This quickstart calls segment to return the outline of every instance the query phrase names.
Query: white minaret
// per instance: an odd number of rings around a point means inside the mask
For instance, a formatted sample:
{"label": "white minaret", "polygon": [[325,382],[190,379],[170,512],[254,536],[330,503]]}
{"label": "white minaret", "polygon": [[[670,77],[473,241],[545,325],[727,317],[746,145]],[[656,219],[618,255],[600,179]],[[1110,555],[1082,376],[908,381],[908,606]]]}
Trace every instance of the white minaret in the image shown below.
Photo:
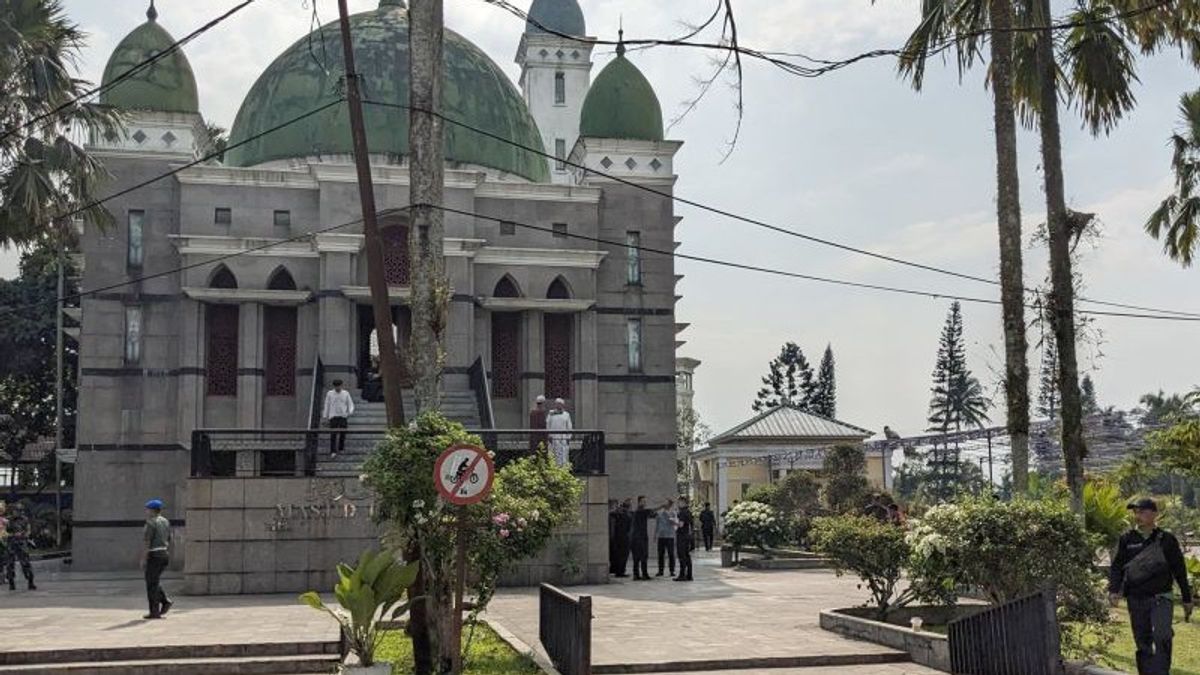
{"label": "white minaret", "polygon": [[[534,0],[529,12],[529,20],[518,49],[516,61],[521,67],[520,85],[527,105],[540,130],[546,151],[566,160],[578,138],[582,105],[590,84],[592,44],[564,36],[582,37],[586,35],[585,21],[577,0]],[[565,166],[552,161],[549,166],[553,183],[571,183],[571,175]]]}

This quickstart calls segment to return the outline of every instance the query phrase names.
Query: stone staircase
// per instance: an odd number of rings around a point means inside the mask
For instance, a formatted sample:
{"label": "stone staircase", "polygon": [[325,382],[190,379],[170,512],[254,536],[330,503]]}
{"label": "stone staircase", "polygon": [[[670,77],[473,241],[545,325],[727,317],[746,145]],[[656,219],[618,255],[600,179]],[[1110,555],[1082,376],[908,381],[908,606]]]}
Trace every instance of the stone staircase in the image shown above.
{"label": "stone staircase", "polygon": [[338,641],[150,646],[0,652],[0,674],[55,675],[273,675],[336,672],[340,661]]}
{"label": "stone staircase", "polygon": [[[323,434],[318,449],[317,475],[331,477],[355,477],[359,475],[362,464],[382,437],[387,426],[386,408],[384,402],[368,402],[355,395],[355,414],[348,419],[348,429],[363,431],[378,431],[378,435],[364,433],[347,436],[344,451],[335,458],[329,457],[329,437]],[[441,410],[449,418],[462,424],[469,429],[480,429],[481,423],[474,392],[467,390],[448,390],[443,392]],[[414,419],[416,413],[413,390],[404,390],[403,395],[406,420]]]}

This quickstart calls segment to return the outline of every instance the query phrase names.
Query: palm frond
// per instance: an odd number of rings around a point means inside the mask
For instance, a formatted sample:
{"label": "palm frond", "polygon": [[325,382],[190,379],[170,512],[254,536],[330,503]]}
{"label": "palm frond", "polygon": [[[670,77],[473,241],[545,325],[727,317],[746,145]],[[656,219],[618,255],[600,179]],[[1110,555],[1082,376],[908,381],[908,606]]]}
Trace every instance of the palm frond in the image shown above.
{"label": "palm frond", "polygon": [[1132,90],[1133,83],[1139,82],[1135,67],[1135,55],[1120,30],[1108,22],[1113,16],[1113,8],[1105,2],[1093,2],[1089,6],[1077,8],[1070,16],[1069,21],[1079,24],[1068,32],[1061,47],[1061,62],[1070,81],[1073,104],[1083,119],[1085,127],[1094,135],[1108,134],[1137,103]]}

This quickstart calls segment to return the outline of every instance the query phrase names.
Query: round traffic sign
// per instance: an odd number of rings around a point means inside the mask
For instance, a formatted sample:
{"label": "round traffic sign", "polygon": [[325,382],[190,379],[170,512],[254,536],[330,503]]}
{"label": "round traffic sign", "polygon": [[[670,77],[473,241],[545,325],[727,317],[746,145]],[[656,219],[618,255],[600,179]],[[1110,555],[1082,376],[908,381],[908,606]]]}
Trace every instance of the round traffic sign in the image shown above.
{"label": "round traffic sign", "polygon": [[493,461],[485,449],[470,445],[461,444],[452,446],[442,453],[435,462],[434,473],[435,485],[441,497],[452,504],[461,505],[474,504],[484,499],[490,493],[495,474]]}

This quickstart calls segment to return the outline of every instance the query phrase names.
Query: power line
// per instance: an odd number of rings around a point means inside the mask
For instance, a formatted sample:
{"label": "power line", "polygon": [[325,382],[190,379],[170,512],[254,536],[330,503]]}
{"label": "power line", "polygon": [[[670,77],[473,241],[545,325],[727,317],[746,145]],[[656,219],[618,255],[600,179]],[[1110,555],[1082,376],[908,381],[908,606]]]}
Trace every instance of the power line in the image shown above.
{"label": "power line", "polygon": [[[417,111],[435,116],[448,123],[572,167],[649,193],[728,218],[814,243],[873,258],[917,269],[996,286],[1001,285],[997,280],[938,267],[888,255],[796,231],[687,198],[589,167],[548,153],[542,149],[529,146],[447,116],[443,113],[422,109]],[[1161,309],[1130,304],[1080,298],[1080,302],[1162,314],[1168,314],[1200,319],[1200,313]],[[413,111],[414,107],[402,104],[367,100],[367,104]],[[1026,289],[1027,293],[1036,295],[1036,290]]]}
{"label": "power line", "polygon": [[[719,266],[835,285],[937,299],[948,299],[981,304],[1000,305],[1000,300],[868,283],[820,276],[703,256],[682,253],[568,232],[556,231],[552,228],[524,223],[510,219],[442,205],[415,203],[410,208],[433,208],[456,214],[494,222],[511,224],[517,227],[648,253]],[[1200,322],[1200,317],[1180,317],[1149,314],[1138,314],[1092,310],[1077,310],[1081,314],[1157,320]]]}
{"label": "power line", "polygon": [[[70,100],[59,105],[54,108],[9,129],[0,134],[0,142],[12,135],[63,111],[94,95],[105,92],[177,51],[197,37],[210,30],[257,0],[244,0],[229,10],[206,23],[165,49],[150,56],[108,83],[90,89]],[[157,16],[152,3],[150,11]]]}
{"label": "power line", "polygon": [[[290,237],[285,239],[268,242],[230,253],[220,255],[203,261],[180,266],[101,287],[64,296],[62,300],[65,307],[66,302],[80,299],[154,279],[172,275],[196,268],[217,263],[289,243],[309,239],[315,236],[361,223],[364,218],[360,217],[355,219]],[[0,317],[2,312],[13,313],[41,307],[50,304],[58,304],[59,300],[54,299],[13,307],[0,308]],[[411,205],[381,210],[377,215],[384,216],[409,209]]]}

